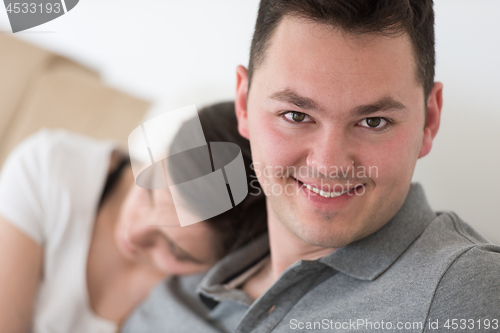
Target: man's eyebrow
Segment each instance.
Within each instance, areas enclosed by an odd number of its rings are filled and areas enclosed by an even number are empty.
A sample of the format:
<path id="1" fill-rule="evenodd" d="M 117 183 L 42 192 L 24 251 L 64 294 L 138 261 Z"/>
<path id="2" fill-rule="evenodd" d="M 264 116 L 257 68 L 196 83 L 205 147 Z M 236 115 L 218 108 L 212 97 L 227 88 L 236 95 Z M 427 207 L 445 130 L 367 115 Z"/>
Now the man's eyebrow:
<path id="1" fill-rule="evenodd" d="M 391 110 L 399 110 L 406 109 L 405 105 L 389 96 L 386 96 L 371 104 L 356 106 L 351 112 L 355 116 L 368 116 L 376 112 Z M 318 104 L 313 100 L 307 97 L 301 96 L 288 88 L 286 89 L 275 93 L 270 96 L 270 98 L 278 101 L 296 105 L 298 107 L 305 110 L 319 110 L 320 108 Z"/>
<path id="2" fill-rule="evenodd" d="M 318 104 L 310 98 L 304 97 L 299 95 L 290 89 L 288 87 L 287 89 L 275 93 L 270 96 L 270 98 L 278 101 L 293 104 L 302 109 L 309 110 L 318 110 L 319 108 Z"/>
<path id="3" fill-rule="evenodd" d="M 379 111 L 396 110 L 401 110 L 406 108 L 405 105 L 389 96 L 386 96 L 371 104 L 357 106 L 350 112 L 355 116 L 368 116 L 374 113 Z"/>

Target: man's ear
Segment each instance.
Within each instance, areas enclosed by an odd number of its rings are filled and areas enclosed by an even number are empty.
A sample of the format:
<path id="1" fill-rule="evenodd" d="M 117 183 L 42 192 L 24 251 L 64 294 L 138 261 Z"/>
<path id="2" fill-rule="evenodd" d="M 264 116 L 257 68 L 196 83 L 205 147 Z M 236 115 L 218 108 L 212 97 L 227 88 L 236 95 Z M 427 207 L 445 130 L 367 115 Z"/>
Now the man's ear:
<path id="1" fill-rule="evenodd" d="M 420 151 L 418 158 L 426 156 L 430 151 L 432 147 L 432 143 L 439 129 L 440 123 L 441 113 L 443 102 L 443 98 L 442 94 L 443 88 L 443 84 L 440 82 L 435 82 L 432 90 L 428 97 L 427 104 L 427 113 L 423 139 Z"/>
<path id="2" fill-rule="evenodd" d="M 248 86 L 248 80 L 247 69 L 239 64 L 236 71 L 237 77 L 236 97 L 235 104 L 236 115 L 238 122 L 238 130 L 241 135 L 247 139 L 249 139 L 247 108 Z"/>

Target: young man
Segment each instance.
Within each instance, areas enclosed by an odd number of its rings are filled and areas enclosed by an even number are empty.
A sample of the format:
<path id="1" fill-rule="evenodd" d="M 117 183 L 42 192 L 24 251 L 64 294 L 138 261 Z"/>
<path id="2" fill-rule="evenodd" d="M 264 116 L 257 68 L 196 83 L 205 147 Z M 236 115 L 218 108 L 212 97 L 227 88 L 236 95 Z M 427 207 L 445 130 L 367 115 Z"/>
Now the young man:
<path id="1" fill-rule="evenodd" d="M 475 332 L 500 330 L 500 248 L 490 244 L 453 213 L 436 214 L 429 208 L 421 186 L 410 184 L 416 161 L 429 153 L 440 122 L 443 84 L 434 81 L 434 17 L 431 0 L 390 0 L 368 1 L 346 0 L 262 0 L 252 45 L 249 68 L 239 67 L 237 71 L 236 111 L 241 135 L 250 140 L 256 173 L 267 196 L 269 240 L 263 239 L 225 258 L 202 279 L 198 296 L 188 292 L 193 289 L 185 278 L 160 286 L 150 300 L 129 322 L 129 331 L 194 331 L 275 332 L 336 330 L 373 332 L 377 330 L 426 332 L 464 329 Z M 204 307 L 197 303 L 197 296 L 201 297 Z"/>

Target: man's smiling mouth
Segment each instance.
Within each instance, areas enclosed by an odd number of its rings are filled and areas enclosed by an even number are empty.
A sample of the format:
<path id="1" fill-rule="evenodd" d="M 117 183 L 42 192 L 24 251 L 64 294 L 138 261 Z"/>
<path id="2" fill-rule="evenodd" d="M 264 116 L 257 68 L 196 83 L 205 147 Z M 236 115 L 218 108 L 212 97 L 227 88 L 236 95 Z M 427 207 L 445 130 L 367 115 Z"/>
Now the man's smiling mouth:
<path id="1" fill-rule="evenodd" d="M 352 191 L 356 191 L 359 187 L 360 188 L 364 186 L 364 184 L 359 184 L 355 186 L 351 186 L 352 187 L 348 188 L 349 186 L 344 186 L 340 184 L 336 184 L 336 185 L 331 187 L 328 185 L 323 185 L 323 189 L 318 188 L 318 186 L 309 184 L 305 184 L 305 183 L 293 177 L 292 178 L 294 179 L 304 188 L 313 193 L 320 195 L 321 197 L 328 198 L 335 198 L 345 194 Z M 342 188 L 342 191 L 329 191 L 324 188 L 326 187 L 329 189 L 333 187 L 334 190 L 337 186 L 338 187 Z M 345 190 L 343 189 L 346 188 Z"/>

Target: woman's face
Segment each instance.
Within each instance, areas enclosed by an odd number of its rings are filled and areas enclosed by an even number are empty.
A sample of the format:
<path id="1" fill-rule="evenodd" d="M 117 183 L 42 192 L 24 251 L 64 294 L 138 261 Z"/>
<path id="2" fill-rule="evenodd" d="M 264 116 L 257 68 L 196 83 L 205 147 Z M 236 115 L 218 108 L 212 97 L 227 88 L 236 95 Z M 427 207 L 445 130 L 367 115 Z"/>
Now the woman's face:
<path id="1" fill-rule="evenodd" d="M 134 182 L 122 206 L 115 232 L 116 243 L 121 253 L 126 257 L 136 262 L 154 265 L 160 271 L 173 275 L 191 274 L 208 270 L 217 260 L 218 251 L 215 233 L 205 221 L 181 228 L 169 189 L 161 190 L 151 190 L 140 188 Z"/>

